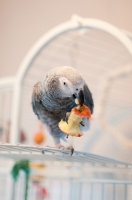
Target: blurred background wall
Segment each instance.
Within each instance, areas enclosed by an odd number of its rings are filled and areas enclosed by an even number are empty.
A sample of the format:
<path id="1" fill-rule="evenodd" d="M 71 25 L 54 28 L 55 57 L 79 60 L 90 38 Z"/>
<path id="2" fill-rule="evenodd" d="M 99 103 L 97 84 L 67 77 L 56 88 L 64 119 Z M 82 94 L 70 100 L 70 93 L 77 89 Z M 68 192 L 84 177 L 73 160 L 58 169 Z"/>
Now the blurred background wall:
<path id="1" fill-rule="evenodd" d="M 118 28 L 127 30 L 132 32 L 132 0 L 102 0 L 98 1 L 92 0 L 93 1 L 87 0 L 47 0 L 49 1 L 43 0 L 0 0 L 0 77 L 6 76 L 15 75 L 21 62 L 26 54 L 35 42 L 46 32 L 55 26 L 61 23 L 70 19 L 71 15 L 75 13 L 83 17 L 88 18 L 97 18 L 108 22 L 118 27 Z"/>

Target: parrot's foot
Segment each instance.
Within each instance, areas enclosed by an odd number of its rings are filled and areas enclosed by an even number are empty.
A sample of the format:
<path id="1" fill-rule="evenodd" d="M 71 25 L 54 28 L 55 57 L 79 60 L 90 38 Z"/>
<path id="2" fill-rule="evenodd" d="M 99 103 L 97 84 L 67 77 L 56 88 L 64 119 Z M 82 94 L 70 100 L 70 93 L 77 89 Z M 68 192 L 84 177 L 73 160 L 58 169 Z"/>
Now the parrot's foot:
<path id="1" fill-rule="evenodd" d="M 83 126 L 85 126 L 81 120 L 80 124 Z"/>
<path id="2" fill-rule="evenodd" d="M 68 120 L 71 113 L 72 112 L 68 112 L 67 111 L 66 116 L 67 117 L 63 118 L 63 122 L 64 120 L 68 125 Z"/>
<path id="3" fill-rule="evenodd" d="M 63 150 L 70 150 L 71 152 L 71 156 L 73 154 L 74 150 L 75 149 L 71 146 L 68 146 L 66 147 L 62 145 L 60 143 L 56 145 L 57 148 Z"/>
<path id="4" fill-rule="evenodd" d="M 74 152 L 74 148 L 72 146 L 68 146 L 67 149 L 70 150 L 71 150 L 71 156 Z"/>
<path id="5" fill-rule="evenodd" d="M 68 125 L 68 117 L 66 115 L 66 117 L 61 120 L 65 121 Z"/>

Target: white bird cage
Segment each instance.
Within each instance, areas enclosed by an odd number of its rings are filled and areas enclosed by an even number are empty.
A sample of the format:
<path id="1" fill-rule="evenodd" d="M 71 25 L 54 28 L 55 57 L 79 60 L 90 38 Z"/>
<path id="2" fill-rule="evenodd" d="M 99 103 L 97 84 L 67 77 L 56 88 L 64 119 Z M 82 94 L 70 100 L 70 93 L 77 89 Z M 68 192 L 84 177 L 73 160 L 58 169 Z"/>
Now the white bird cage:
<path id="1" fill-rule="evenodd" d="M 93 117 L 90 130 L 83 137 L 74 139 L 75 150 L 79 150 L 98 154 L 126 161 L 131 162 L 131 154 L 132 140 L 131 136 L 132 124 L 132 97 L 131 93 L 132 89 L 132 47 L 131 34 L 120 30 L 113 26 L 105 22 L 94 19 L 83 19 L 75 15 L 72 20 L 62 24 L 47 33 L 37 42 L 24 59 L 16 76 L 10 84 L 13 89 L 13 98 L 9 97 L 12 111 L 12 116 L 8 119 L 2 115 L 2 121 L 11 122 L 10 142 L 15 144 L 20 142 L 20 130 L 24 129 L 28 136 L 26 144 L 33 146 L 32 135 L 37 129 L 38 119 L 33 113 L 31 105 L 31 97 L 33 85 L 38 81 L 43 79 L 47 71 L 54 67 L 68 65 L 74 67 L 79 71 L 86 81 L 93 95 L 95 106 Z M 120 175 L 123 171 L 117 167 L 114 160 L 112 162 L 112 169 L 109 165 L 108 170 L 104 169 L 103 164 L 107 164 L 107 158 L 103 158 L 104 162 L 99 169 L 96 166 L 101 162 L 102 158 L 97 156 L 96 162 L 93 162 L 94 174 L 97 179 L 93 176 L 90 179 L 88 175 L 84 181 L 86 171 L 84 165 L 81 165 L 82 173 L 78 180 L 73 177 L 68 175 L 66 186 L 70 189 L 79 191 L 76 197 L 69 191 L 70 196 L 66 198 L 71 200 L 75 199 L 82 200 L 87 198 L 91 200 L 101 200 L 105 199 L 109 200 L 127 200 L 131 199 L 131 179 L 130 175 L 131 167 L 129 163 L 130 171 L 126 170 L 124 177 L 115 175 L 117 169 Z M 10 153 L 8 157 L 13 159 L 24 158 L 32 159 L 32 153 L 39 151 L 32 146 L 29 156 L 21 154 L 27 146 L 21 147 L 20 149 L 13 145 L 7 148 L 1 145 L 1 151 L 0 155 L 7 157 L 3 152 Z M 65 189 L 63 189 L 64 193 L 57 193 L 61 196 L 55 198 L 59 200 L 64 199 Z M 57 184 L 60 184 L 65 180 L 57 176 Z M 4 103 L 0 109 L 10 111 Z M 55 191 L 56 187 L 53 178 L 51 182 L 48 180 L 52 185 Z M 72 160 L 78 162 L 81 157 L 75 154 L 77 158 Z M 39 158 L 41 161 L 41 156 L 35 155 L 33 159 Z M 58 163 L 62 163 L 61 154 Z M 91 160 L 96 158 L 91 153 Z M 90 163 L 86 158 L 84 164 Z M 100 177 L 102 170 L 106 172 Z M 11 155 L 11 150 L 17 152 Z M 123 168 L 129 165 L 124 163 Z M 111 185 L 106 189 L 107 183 Z M 70 161 L 71 159 L 70 155 L 67 159 Z M 93 172 L 88 168 L 89 173 Z M 14 200 L 20 199 L 17 196 Z M 7 80 L 7 89 L 9 85 Z M 0 85 L 0 91 L 3 93 Z M 48 198 L 51 200 L 55 197 Z M 11 187 L 10 193 L 13 191 Z M 78 184 L 73 184 L 74 181 Z M 53 155 L 54 159 L 57 157 Z M 1 102 L 7 102 L 3 100 Z M 11 198 L 7 197 L 7 200 Z M 113 167 L 115 171 L 113 172 Z"/>

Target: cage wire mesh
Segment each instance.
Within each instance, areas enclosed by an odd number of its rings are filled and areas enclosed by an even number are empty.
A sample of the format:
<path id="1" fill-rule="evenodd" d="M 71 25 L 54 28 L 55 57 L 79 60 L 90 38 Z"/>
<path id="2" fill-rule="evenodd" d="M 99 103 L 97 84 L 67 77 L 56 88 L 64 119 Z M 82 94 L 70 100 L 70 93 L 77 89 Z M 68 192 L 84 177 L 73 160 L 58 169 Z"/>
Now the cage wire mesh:
<path id="1" fill-rule="evenodd" d="M 101 200 L 105 199 L 110 200 L 131 200 L 132 190 L 131 171 L 132 167 L 132 163 L 127 163 L 112 159 L 100 156 L 87 153 L 75 152 L 71 158 L 70 152 L 66 152 L 62 150 L 22 145 L 12 145 L 2 143 L 0 146 L 0 158 L 13 159 L 18 162 L 21 159 L 27 160 L 26 159 L 30 160 L 30 166 L 31 166 L 29 179 L 28 186 L 28 200 L 31 199 L 36 200 L 40 199 L 47 200 L 68 200 L 66 199 L 72 200 L 76 199 L 79 200 L 83 200 L 87 199 L 92 200 Z M 13 193 L 13 200 L 23 200 L 25 192 L 25 175 L 21 170 L 17 182 L 14 182 Z M 6 184 L 6 178 L 0 170 L 0 180 L 3 184 Z M 5 196 L 7 192 L 6 189 L 1 191 L 1 200 L 6 200 Z M 36 164 L 43 164 L 44 161 L 44 167 L 38 168 L 37 167 L 33 168 Z M 2 181 L 4 176 L 4 181 Z"/>
<path id="2" fill-rule="evenodd" d="M 47 179 L 44 180 L 39 182 L 40 186 L 46 189 L 47 189 L 47 194 L 44 198 L 40 198 L 42 199 L 49 200 L 47 199 L 53 200 L 57 199 L 58 200 L 68 200 L 66 199 L 73 200 L 73 199 L 80 200 L 87 200 L 85 199 L 94 200 L 100 200 L 104 199 L 111 200 L 115 199 L 118 200 L 131 200 L 131 192 L 132 188 L 131 183 L 109 182 L 102 182 L 95 181 L 90 182 L 90 181 L 67 179 L 66 180 L 62 179 Z M 21 178 L 17 184 L 16 188 L 15 188 L 17 192 L 15 193 L 14 200 L 23 200 L 24 192 L 24 188 L 20 187 L 24 181 L 21 176 Z M 34 185 L 34 181 L 30 179 L 29 186 L 29 195 L 28 199 L 31 199 L 36 200 L 37 196 L 38 196 L 37 192 L 38 188 Z M 20 189 L 21 188 L 21 191 L 19 191 Z"/>

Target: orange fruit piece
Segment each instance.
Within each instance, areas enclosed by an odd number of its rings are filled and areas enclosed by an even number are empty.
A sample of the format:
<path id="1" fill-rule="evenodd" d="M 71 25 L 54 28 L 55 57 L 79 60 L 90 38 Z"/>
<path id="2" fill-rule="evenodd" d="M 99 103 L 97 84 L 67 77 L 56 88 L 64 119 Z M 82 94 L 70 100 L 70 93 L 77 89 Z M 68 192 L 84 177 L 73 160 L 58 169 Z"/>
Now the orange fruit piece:
<path id="1" fill-rule="evenodd" d="M 89 108 L 85 105 L 81 106 L 79 105 L 78 107 L 74 107 L 72 110 L 73 113 L 81 117 L 86 117 L 90 118 L 91 116 L 91 112 Z"/>

